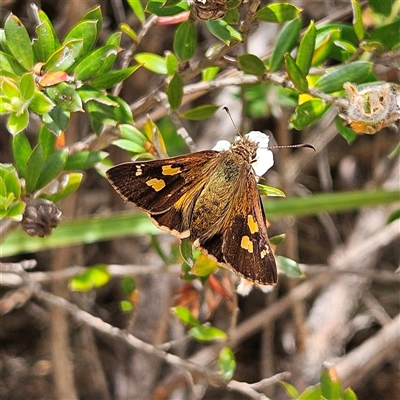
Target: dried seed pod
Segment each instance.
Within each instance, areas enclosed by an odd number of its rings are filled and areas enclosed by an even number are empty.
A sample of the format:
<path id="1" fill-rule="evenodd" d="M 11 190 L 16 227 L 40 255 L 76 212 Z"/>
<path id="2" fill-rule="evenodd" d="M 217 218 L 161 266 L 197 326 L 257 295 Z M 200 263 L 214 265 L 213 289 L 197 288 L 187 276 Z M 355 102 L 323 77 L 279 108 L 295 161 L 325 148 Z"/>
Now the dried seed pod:
<path id="1" fill-rule="evenodd" d="M 208 19 L 215 20 L 220 19 L 224 17 L 227 10 L 227 5 L 226 7 L 227 0 L 191 0 L 187 2 L 193 5 L 193 10 L 195 15 L 199 18 L 203 20 L 210 20 Z"/>
<path id="2" fill-rule="evenodd" d="M 51 234 L 53 228 L 57 227 L 60 222 L 62 213 L 54 203 L 48 200 L 42 199 L 35 199 L 28 202 L 25 209 L 21 223 L 23 229 L 28 235 L 33 236 L 45 237 Z"/>
<path id="3" fill-rule="evenodd" d="M 345 119 L 356 133 L 373 134 L 386 127 L 394 124 L 400 120 L 400 88 L 397 84 L 377 82 L 356 86 L 347 81 L 343 86 L 347 93 L 349 103 L 349 107 L 341 112 L 341 117 Z"/>

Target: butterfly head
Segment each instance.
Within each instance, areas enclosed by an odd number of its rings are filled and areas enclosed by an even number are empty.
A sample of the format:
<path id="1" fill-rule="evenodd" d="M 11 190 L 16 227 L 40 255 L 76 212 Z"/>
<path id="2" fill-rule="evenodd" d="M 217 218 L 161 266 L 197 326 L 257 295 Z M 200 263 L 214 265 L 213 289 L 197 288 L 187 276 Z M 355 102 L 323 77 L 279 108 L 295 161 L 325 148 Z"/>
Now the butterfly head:
<path id="1" fill-rule="evenodd" d="M 269 141 L 269 136 L 259 131 L 252 131 L 243 136 L 237 136 L 233 144 L 226 140 L 219 140 L 212 150 L 221 151 L 226 151 L 230 150 L 241 154 L 244 158 L 250 162 L 256 175 L 260 176 L 266 173 L 274 164 L 273 153 L 268 147 Z"/>

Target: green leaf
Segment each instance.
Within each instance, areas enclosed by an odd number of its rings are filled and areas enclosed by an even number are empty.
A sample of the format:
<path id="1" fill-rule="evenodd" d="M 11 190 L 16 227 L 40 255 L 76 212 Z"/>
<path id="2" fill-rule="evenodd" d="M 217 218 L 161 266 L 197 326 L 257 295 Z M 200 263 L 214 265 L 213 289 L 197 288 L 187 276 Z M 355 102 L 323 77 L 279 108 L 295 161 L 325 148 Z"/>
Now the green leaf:
<path id="1" fill-rule="evenodd" d="M 236 369 L 236 360 L 233 352 L 231 348 L 229 347 L 225 347 L 220 351 L 218 359 L 218 370 L 221 375 L 226 379 L 228 380 L 232 379 Z"/>
<path id="2" fill-rule="evenodd" d="M 27 109 L 23 109 L 23 110 L 19 112 L 15 112 L 11 113 L 8 119 L 7 123 L 7 127 L 9 131 L 13 134 L 15 134 L 22 131 L 27 127 L 29 120 L 29 113 Z"/>
<path id="3" fill-rule="evenodd" d="M 65 175 L 64 175 L 58 192 L 51 194 L 42 194 L 38 197 L 43 198 L 56 203 L 66 198 L 78 189 L 83 178 L 83 173 L 70 173 Z"/>
<path id="4" fill-rule="evenodd" d="M 207 67 L 202 70 L 202 81 L 207 82 L 212 81 L 216 76 L 220 70 L 220 68 L 216 66 L 212 66 L 214 67 Z"/>
<path id="5" fill-rule="evenodd" d="M 0 82 L 1 84 L 1 89 L 5 96 L 6 96 L 10 99 L 16 98 L 20 98 L 21 97 L 21 93 L 19 88 L 14 80 L 4 77 L 3 78 Z"/>
<path id="6" fill-rule="evenodd" d="M 131 302 L 126 300 L 122 300 L 121 302 L 120 300 L 120 307 L 123 312 L 128 313 L 126 312 L 131 312 L 133 309 L 134 308 L 132 303 Z"/>
<path id="7" fill-rule="evenodd" d="M 158 16 L 170 16 L 178 14 L 185 11 L 189 10 L 189 4 L 185 1 L 180 1 L 179 5 L 168 7 L 164 7 L 165 0 L 149 0 L 146 6 L 146 11 L 150 13 L 150 14 L 154 14 Z M 131 2 L 135 2 L 135 0 L 130 0 Z"/>
<path id="8" fill-rule="evenodd" d="M 236 25 L 239 23 L 240 19 L 240 14 L 237 8 L 232 8 L 234 9 L 228 9 L 226 12 L 225 17 L 223 17 L 224 21 L 227 22 L 228 25 Z"/>
<path id="9" fill-rule="evenodd" d="M 281 190 L 277 188 L 261 184 L 257 183 L 259 184 L 257 184 L 260 195 L 272 196 L 277 197 L 285 197 L 285 193 Z"/>
<path id="10" fill-rule="evenodd" d="M 182 322 L 185 324 L 193 327 L 200 326 L 200 323 L 197 318 L 195 318 L 187 308 L 181 306 L 171 307 L 171 312 Z"/>
<path id="11" fill-rule="evenodd" d="M 164 58 L 158 55 L 151 53 L 139 53 L 134 56 L 134 58 L 139 64 L 143 64 L 143 66 L 153 72 L 160 74 L 167 74 L 167 70 L 166 63 Z"/>
<path id="12" fill-rule="evenodd" d="M 12 55 L 4 53 L 5 52 L 0 51 L 0 70 L 4 75 L 6 71 L 7 72 L 11 74 L 20 76 L 24 74 L 26 70 L 24 69 Z"/>
<path id="13" fill-rule="evenodd" d="M 232 40 L 239 42 L 243 41 L 243 38 L 240 32 L 232 27 L 232 26 L 227 24 L 226 27 L 230 34 Z M 220 20 L 224 22 L 226 21 L 224 20 Z"/>
<path id="14" fill-rule="evenodd" d="M 47 113 L 51 111 L 55 105 L 44 93 L 36 90 L 34 93 L 33 97 L 29 105 L 31 110 L 36 113 L 40 115 Z"/>
<path id="15" fill-rule="evenodd" d="M 330 69 L 315 85 L 316 89 L 320 90 L 326 93 L 330 93 L 341 90 L 343 89 L 343 85 L 345 82 L 360 83 L 365 82 L 366 77 L 367 77 L 371 74 L 373 65 L 371 62 L 363 61 L 356 61 L 351 63 L 340 66 L 336 68 Z"/>
<path id="16" fill-rule="evenodd" d="M 290 398 L 297 399 L 299 395 L 299 393 L 295 387 L 289 383 L 284 381 L 280 381 L 279 383 L 290 397 Z"/>
<path id="17" fill-rule="evenodd" d="M 320 382 L 321 380 L 321 394 L 324 398 L 329 399 L 341 399 L 341 386 L 337 372 L 334 367 L 328 367 L 324 365 L 322 368 Z"/>
<path id="18" fill-rule="evenodd" d="M 137 154 L 141 154 L 146 152 L 146 150 L 143 145 L 144 144 L 138 144 L 130 140 L 122 139 L 118 139 L 114 141 L 113 140 L 113 144 L 118 147 L 129 152 L 131 152 Z"/>
<path id="19" fill-rule="evenodd" d="M 168 85 L 167 90 L 167 96 L 172 110 L 174 110 L 178 109 L 181 104 L 183 97 L 184 92 L 183 89 L 184 82 L 183 79 L 179 73 L 175 73 Z"/>
<path id="20" fill-rule="evenodd" d="M 353 27 L 358 39 L 361 41 L 364 37 L 365 33 L 365 30 L 362 18 L 362 11 L 359 3 L 358 0 L 351 0 L 351 3 L 353 11 Z"/>
<path id="21" fill-rule="evenodd" d="M 284 242 L 286 235 L 284 234 L 280 234 L 282 235 L 277 235 L 269 238 L 271 244 L 275 245 L 276 246 Z"/>
<path id="22" fill-rule="evenodd" d="M 299 16 L 302 11 L 301 9 L 291 4 L 287 3 L 274 3 L 269 5 L 258 10 L 256 14 L 256 19 L 266 22 L 278 22 L 280 23 L 292 20 Z"/>
<path id="23" fill-rule="evenodd" d="M 4 26 L 5 36 L 7 43 L 8 47 L 12 54 L 22 67 L 26 70 L 30 70 L 33 65 L 33 53 L 31 41 L 28 33 L 26 29 L 20 20 L 14 15 L 10 14 L 6 20 Z"/>
<path id="24" fill-rule="evenodd" d="M 121 97 L 109 95 L 109 98 L 114 101 L 118 105 L 115 107 L 108 107 L 112 109 L 113 114 L 116 118 L 118 122 L 118 123 L 133 124 L 134 122 L 131 109 L 127 102 L 122 99 Z"/>
<path id="25" fill-rule="evenodd" d="M 117 84 L 125 80 L 134 72 L 140 67 L 140 65 L 136 65 L 130 67 L 118 70 L 106 72 L 100 75 L 95 77 L 91 82 L 91 86 L 97 89 L 102 90 L 111 88 Z"/>
<path id="26" fill-rule="evenodd" d="M 130 296 L 136 289 L 136 283 L 133 277 L 131 276 L 124 276 L 121 283 L 122 288 L 125 294 L 125 295 Z"/>
<path id="27" fill-rule="evenodd" d="M 36 34 L 37 38 L 33 40 L 33 49 L 35 56 L 35 60 L 41 62 L 45 62 L 56 49 L 57 47 L 56 39 L 54 36 L 54 29 L 47 20 L 42 20 L 36 28 Z"/>
<path id="28" fill-rule="evenodd" d="M 177 70 L 179 66 L 179 62 L 176 56 L 172 53 L 168 51 L 166 51 L 165 54 L 166 68 L 167 66 L 168 75 L 173 76 L 176 70 Z"/>
<path id="29" fill-rule="evenodd" d="M 218 39 L 225 43 L 227 46 L 230 44 L 231 38 L 231 33 L 226 22 L 222 20 L 207 20 L 206 19 L 205 24 L 212 35 L 213 35 Z"/>
<path id="30" fill-rule="evenodd" d="M 389 17 L 392 11 L 393 6 L 396 2 L 396 0 L 384 0 L 386 1 L 378 0 L 368 0 L 368 4 L 375 13 L 379 13 L 387 17 Z"/>
<path id="31" fill-rule="evenodd" d="M 203 105 L 192 109 L 180 114 L 181 117 L 190 120 L 201 120 L 209 118 L 219 109 L 219 106 L 218 106 L 210 104 L 208 105 Z"/>
<path id="32" fill-rule="evenodd" d="M 350 54 L 354 54 L 357 52 L 357 48 L 351 43 L 343 40 L 336 40 L 334 41 L 333 42 L 334 46 L 343 50 L 350 55 Z"/>
<path id="33" fill-rule="evenodd" d="M 17 177 L 12 173 L 10 173 L 6 175 L 6 176 L 3 183 L 4 187 L 2 190 L 3 193 L 1 195 L 5 197 L 9 196 L 11 194 L 10 198 L 15 199 L 19 199 L 19 197 L 21 193 L 21 188 Z"/>
<path id="34" fill-rule="evenodd" d="M 131 38 L 133 42 L 137 43 L 138 41 L 137 35 L 136 33 L 128 24 L 124 23 L 120 23 L 119 28 L 121 31 Z"/>
<path id="35" fill-rule="evenodd" d="M 44 161 L 43 166 L 35 187 L 36 190 L 39 190 L 53 180 L 63 169 L 67 161 L 68 155 L 68 149 L 63 149 L 52 154 Z"/>
<path id="36" fill-rule="evenodd" d="M 68 111 L 64 111 L 59 106 L 55 106 L 49 112 L 42 115 L 43 122 L 46 124 L 47 128 L 53 132 L 57 135 L 59 135 L 67 128 L 69 120 L 70 114 Z"/>
<path id="37" fill-rule="evenodd" d="M 301 130 L 305 128 L 318 121 L 321 117 L 327 110 L 329 107 L 322 99 L 314 98 L 303 103 L 299 105 L 296 109 L 295 114 L 290 121 L 297 130 Z"/>
<path id="38" fill-rule="evenodd" d="M 291 259 L 282 256 L 278 256 L 276 257 L 279 269 L 283 272 L 286 276 L 294 278 L 304 278 L 304 275 L 299 266 L 297 262 Z"/>
<path id="39" fill-rule="evenodd" d="M 3 177 L 4 189 L 2 193 L 0 193 L 4 196 L 8 196 L 8 193 L 12 193 L 15 199 L 19 199 L 21 192 L 21 186 L 20 184 L 18 175 L 17 175 L 15 170 L 13 167 L 13 170 L 5 174 L 4 179 Z"/>
<path id="40" fill-rule="evenodd" d="M 291 21 L 285 23 L 279 35 L 276 43 L 274 49 L 270 62 L 270 68 L 271 72 L 275 72 L 279 70 L 283 64 L 284 60 L 284 54 L 289 53 L 295 46 L 299 37 L 301 29 L 302 24 L 300 18 L 296 18 Z"/>
<path id="41" fill-rule="evenodd" d="M 83 102 L 86 103 L 91 100 L 94 100 L 102 104 L 115 107 L 118 106 L 118 103 L 112 100 L 100 90 L 94 89 L 93 87 L 86 85 L 82 85 L 81 87 L 76 90 L 80 97 Z"/>
<path id="42" fill-rule="evenodd" d="M 26 168 L 28 160 L 32 152 L 31 146 L 24 132 L 20 132 L 13 137 L 12 142 L 12 150 L 15 164 L 21 176 L 25 177 Z"/>
<path id="43" fill-rule="evenodd" d="M 315 25 L 313 21 L 311 21 L 303 37 L 300 42 L 296 58 L 296 63 L 299 68 L 305 77 L 307 75 L 311 66 L 312 62 L 313 55 L 315 47 L 316 33 L 316 29 Z"/>
<path id="44" fill-rule="evenodd" d="M 227 339 L 227 334 L 223 331 L 217 328 L 210 326 L 203 326 L 199 325 L 194 327 L 190 329 L 189 334 L 192 337 L 197 340 L 202 342 L 219 341 L 226 341 Z"/>
<path id="45" fill-rule="evenodd" d="M 98 70 L 106 63 L 108 58 L 110 58 L 114 61 L 119 49 L 112 45 L 104 45 L 86 56 L 76 67 L 74 71 L 76 79 L 81 80 L 85 80 L 89 78 L 98 74 Z"/>
<path id="46" fill-rule="evenodd" d="M 97 27 L 98 21 L 96 20 L 84 20 L 77 23 L 68 33 L 64 40 L 63 44 L 67 43 L 72 40 L 83 40 L 82 45 L 81 55 L 85 55 L 91 51 L 96 42 L 98 35 Z"/>
<path id="47" fill-rule="evenodd" d="M 218 269 L 218 264 L 212 260 L 208 257 L 202 256 L 200 256 L 195 262 L 193 267 L 191 268 L 190 273 L 199 277 L 207 277 Z"/>
<path id="48" fill-rule="evenodd" d="M 297 400 L 314 400 L 319 399 L 324 400 L 326 399 L 321 398 L 321 390 L 320 385 L 316 385 L 314 386 L 310 386 L 303 391 L 296 399 Z"/>
<path id="49" fill-rule="evenodd" d="M 27 162 L 25 173 L 26 192 L 29 194 L 33 192 L 36 188 L 37 181 L 41 173 L 44 161 L 43 156 L 43 150 L 42 146 L 39 142 L 33 150 Z"/>
<path id="50" fill-rule="evenodd" d="M 342 396 L 343 400 L 358 400 L 358 398 L 355 393 L 351 388 L 348 388 L 343 391 Z"/>
<path id="51" fill-rule="evenodd" d="M 261 59 L 260 59 L 256 56 L 252 54 L 245 54 L 238 57 L 239 64 L 241 68 L 246 74 L 250 74 L 255 75 L 259 77 L 263 76 L 266 70 L 266 66 L 264 64 Z"/>
<path id="52" fill-rule="evenodd" d="M 45 32 L 47 35 L 51 35 L 55 46 L 53 52 L 57 47 L 61 46 L 57 36 L 54 28 L 48 16 L 40 9 L 33 3 L 32 5 L 31 3 L 31 8 L 33 12 L 36 21 L 39 21 L 39 25 L 41 25 L 44 21 L 50 30 Z M 46 60 L 42 60 L 40 61 L 44 61 Z"/>
<path id="53" fill-rule="evenodd" d="M 284 57 L 285 61 L 285 66 L 288 73 L 289 77 L 295 86 L 299 93 L 307 93 L 308 89 L 308 83 L 306 78 L 303 74 L 299 67 L 297 65 L 295 61 L 289 53 L 286 53 Z"/>
<path id="54" fill-rule="evenodd" d="M 381 43 L 384 48 L 388 50 L 391 50 L 398 46 L 400 42 L 400 34 L 399 36 L 400 28 L 400 18 L 398 18 L 391 23 L 380 27 L 374 30 L 371 34 L 369 38 L 368 42 L 377 42 Z"/>
<path id="55" fill-rule="evenodd" d="M 181 240 L 180 247 L 180 252 L 183 259 L 190 268 L 192 268 L 194 264 L 194 260 L 193 251 L 192 245 L 188 238 L 184 238 Z"/>
<path id="56" fill-rule="evenodd" d="M 175 6 L 181 2 L 181 0 L 166 0 L 162 7 L 164 8 L 171 7 Z"/>
<path id="57" fill-rule="evenodd" d="M 394 221 L 398 219 L 400 219 L 400 209 L 395 210 L 390 216 L 389 216 L 387 220 L 387 224 L 389 224 Z"/>
<path id="58" fill-rule="evenodd" d="M 75 291 L 88 291 L 92 289 L 101 287 L 108 283 L 111 278 L 111 275 L 108 270 L 108 266 L 100 264 L 90 267 L 84 272 L 72 278 L 69 282 L 69 286 L 70 290 Z"/>
<path id="59" fill-rule="evenodd" d="M 106 72 L 110 71 L 114 64 L 117 57 L 117 54 L 113 53 L 108 57 L 104 59 L 104 61 L 103 65 L 99 68 L 97 73 L 96 76 L 101 75 Z M 122 33 L 120 32 L 116 32 L 111 35 L 110 35 L 105 44 L 105 45 L 109 45 L 113 46 L 118 49 L 119 52 L 121 49 L 120 45 Z"/>
<path id="60" fill-rule="evenodd" d="M 194 54 L 196 48 L 197 38 L 197 31 L 196 26 L 192 21 L 187 21 L 181 24 L 180 24 L 175 33 L 174 38 L 173 48 L 175 53 L 182 61 L 186 61 L 192 58 Z"/>
<path id="61" fill-rule="evenodd" d="M 65 43 L 52 54 L 47 61 L 43 69 L 46 72 L 61 71 L 65 71 L 74 64 L 82 52 L 84 39 L 73 39 Z"/>
<path id="62" fill-rule="evenodd" d="M 91 21 L 93 20 L 97 22 L 96 29 L 97 35 L 96 39 L 97 39 L 101 30 L 102 26 L 103 19 L 100 5 L 96 5 L 86 13 L 82 19 L 83 20 L 87 21 Z"/>
<path id="63" fill-rule="evenodd" d="M 339 40 L 341 35 L 341 31 L 338 27 L 333 27 L 327 30 L 319 30 L 317 34 L 314 53 L 312 60 L 312 65 L 320 65 L 327 57 L 331 55 L 332 49 L 332 44 L 335 40 Z"/>
<path id="64" fill-rule="evenodd" d="M 140 1 L 134 0 L 127 0 L 128 3 L 134 13 L 140 22 L 143 23 L 145 20 L 145 14 L 142 6 Z"/>
<path id="65" fill-rule="evenodd" d="M 350 128 L 344 125 L 339 117 L 336 117 L 335 121 L 336 123 L 336 127 L 341 136 L 345 139 L 346 139 L 347 143 L 350 144 L 357 138 L 357 134 Z"/>
<path id="66" fill-rule="evenodd" d="M 3 114 L 8 114 L 12 112 L 13 112 L 13 106 L 11 103 L 10 99 L 4 96 L 0 96 L 0 115 Z"/>
<path id="67" fill-rule="evenodd" d="M 59 83 L 59 84 L 46 88 L 46 92 L 50 99 L 58 106 L 65 111 L 72 112 L 83 111 L 82 107 L 82 103 L 81 99 L 76 91 L 73 86 L 64 82 Z"/>
<path id="68" fill-rule="evenodd" d="M 7 215 L 8 218 L 15 219 L 16 221 L 20 221 L 22 219 L 22 215 L 24 211 L 25 207 L 25 203 L 23 202 L 14 202 L 14 203 L 9 209 Z"/>
<path id="69" fill-rule="evenodd" d="M 129 124 L 120 124 L 119 127 L 120 132 L 123 138 L 127 139 L 135 143 L 143 146 L 143 143 L 149 139 L 138 129 L 134 126 Z"/>
<path id="70" fill-rule="evenodd" d="M 39 135 L 39 142 L 42 144 L 43 152 L 44 159 L 47 159 L 50 155 L 54 153 L 57 139 L 57 136 L 44 125 L 40 128 Z"/>
<path id="71" fill-rule="evenodd" d="M 35 83 L 33 73 L 25 73 L 21 78 L 20 84 L 20 88 L 21 94 L 23 99 L 28 100 L 29 100 L 33 97 L 35 90 Z"/>
<path id="72" fill-rule="evenodd" d="M 70 154 L 64 168 L 66 171 L 85 170 L 94 167 L 98 163 L 102 161 L 108 154 L 108 153 L 101 151 L 82 151 L 82 152 Z"/>

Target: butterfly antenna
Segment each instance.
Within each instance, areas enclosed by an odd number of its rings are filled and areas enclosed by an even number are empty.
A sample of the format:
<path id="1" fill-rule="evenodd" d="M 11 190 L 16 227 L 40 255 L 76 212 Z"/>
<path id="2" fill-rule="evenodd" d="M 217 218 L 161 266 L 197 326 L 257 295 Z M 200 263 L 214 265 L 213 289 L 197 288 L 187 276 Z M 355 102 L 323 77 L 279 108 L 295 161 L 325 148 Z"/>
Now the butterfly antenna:
<path id="1" fill-rule="evenodd" d="M 269 146 L 268 149 L 275 149 L 292 148 L 310 148 L 316 151 L 316 149 L 310 144 L 304 143 L 306 144 L 301 144 L 285 145 Z"/>
<path id="2" fill-rule="evenodd" d="M 228 115 L 238 135 L 238 136 L 242 137 L 242 135 L 238 128 L 237 127 L 233 119 L 229 109 L 227 106 L 224 106 L 223 109 Z"/>

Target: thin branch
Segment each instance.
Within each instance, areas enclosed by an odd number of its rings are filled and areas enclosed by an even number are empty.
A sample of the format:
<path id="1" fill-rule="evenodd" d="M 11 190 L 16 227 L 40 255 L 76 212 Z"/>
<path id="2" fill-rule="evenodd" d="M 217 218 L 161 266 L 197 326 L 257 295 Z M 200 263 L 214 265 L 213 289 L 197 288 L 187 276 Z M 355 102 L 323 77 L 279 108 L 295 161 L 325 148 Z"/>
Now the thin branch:
<path id="1" fill-rule="evenodd" d="M 227 388 L 233 390 L 242 394 L 246 396 L 251 399 L 258 400 L 270 400 L 270 398 L 263 394 L 258 392 L 251 387 L 249 383 L 232 380 L 227 384 Z"/>
<path id="2" fill-rule="evenodd" d="M 379 332 L 352 351 L 340 359 L 335 366 L 343 386 L 344 387 L 356 385 L 360 379 L 365 379 L 366 375 L 371 373 L 382 363 L 391 359 L 398 359 L 399 355 L 400 331 L 400 314 L 394 318 L 392 322 L 384 326 Z"/>
<path id="3" fill-rule="evenodd" d="M 303 283 L 291 290 L 288 294 L 266 309 L 255 314 L 240 324 L 232 334 L 230 343 L 233 348 L 237 347 L 242 341 L 261 330 L 265 325 L 282 316 L 295 303 L 303 300 L 309 297 L 317 291 L 317 290 L 331 282 L 330 277 L 321 275 Z"/>
<path id="4" fill-rule="evenodd" d="M 179 357 L 161 350 L 155 346 L 145 342 L 125 331 L 111 325 L 99 318 L 79 308 L 79 307 L 63 298 L 56 296 L 49 292 L 43 290 L 41 286 L 29 278 L 29 274 L 23 273 L 22 275 L 31 290 L 34 297 L 49 306 L 53 306 L 62 309 L 70 314 L 76 320 L 89 326 L 97 332 L 111 338 L 120 340 L 132 348 L 160 358 L 169 364 L 183 370 L 189 371 L 194 375 L 206 380 L 208 383 L 222 385 L 227 384 L 218 373 L 212 371 L 207 367 L 200 366 L 184 360 Z"/>
<path id="5" fill-rule="evenodd" d="M 307 275 L 326 274 L 336 275 L 347 274 L 353 274 L 362 277 L 366 277 L 371 279 L 377 282 L 387 283 L 400 282 L 400 275 L 393 272 L 382 270 L 362 270 L 355 268 L 349 267 L 343 269 L 327 265 L 319 265 L 299 264 L 300 269 Z"/>

